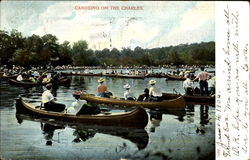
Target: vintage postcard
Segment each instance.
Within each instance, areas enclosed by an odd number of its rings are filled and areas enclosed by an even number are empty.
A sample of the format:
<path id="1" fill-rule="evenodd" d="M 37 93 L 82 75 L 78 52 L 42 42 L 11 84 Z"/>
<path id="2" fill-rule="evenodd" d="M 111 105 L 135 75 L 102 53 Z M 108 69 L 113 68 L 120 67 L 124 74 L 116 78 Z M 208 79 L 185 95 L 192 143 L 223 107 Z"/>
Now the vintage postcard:
<path id="1" fill-rule="evenodd" d="M 234 159 L 245 160 L 249 159 L 249 8 L 249 2 L 182 1 L 23 1 L 1 1 L 0 38 L 0 90 L 0 159 L 6 160 L 79 159 L 131 160 L 140 159 L 188 160 L 199 159 L 211 160 L 216 159 Z"/>

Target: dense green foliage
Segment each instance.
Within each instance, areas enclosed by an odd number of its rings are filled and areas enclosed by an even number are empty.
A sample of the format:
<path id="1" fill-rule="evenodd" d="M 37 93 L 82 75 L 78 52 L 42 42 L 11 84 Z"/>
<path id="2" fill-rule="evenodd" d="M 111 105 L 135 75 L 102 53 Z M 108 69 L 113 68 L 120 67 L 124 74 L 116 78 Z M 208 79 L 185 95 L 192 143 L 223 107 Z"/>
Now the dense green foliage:
<path id="1" fill-rule="evenodd" d="M 49 64 L 54 66 L 61 65 L 66 65 L 70 64 L 79 66 L 81 65 L 90 66 L 105 65 L 103 64 L 117 66 L 122 65 L 126 66 L 131 65 L 143 65 L 154 66 L 170 64 L 175 65 L 188 64 L 186 65 L 203 64 L 215 64 L 215 42 L 198 43 L 190 44 L 182 44 L 175 46 L 161 47 L 163 48 L 144 49 L 140 47 L 137 47 L 133 50 L 129 48 L 123 48 L 120 50 L 114 48 L 110 50 L 106 48 L 102 50 L 98 50 L 94 51 L 88 48 L 88 43 L 83 40 L 76 41 L 71 47 L 70 42 L 66 41 L 61 44 L 58 43 L 57 37 L 51 34 L 47 34 L 41 37 L 37 35 L 33 35 L 28 37 L 23 37 L 22 33 L 18 32 L 17 30 L 13 30 L 9 33 L 0 29 L 0 65 L 11 65 L 15 64 L 27 67 L 34 65 L 45 66 Z"/>

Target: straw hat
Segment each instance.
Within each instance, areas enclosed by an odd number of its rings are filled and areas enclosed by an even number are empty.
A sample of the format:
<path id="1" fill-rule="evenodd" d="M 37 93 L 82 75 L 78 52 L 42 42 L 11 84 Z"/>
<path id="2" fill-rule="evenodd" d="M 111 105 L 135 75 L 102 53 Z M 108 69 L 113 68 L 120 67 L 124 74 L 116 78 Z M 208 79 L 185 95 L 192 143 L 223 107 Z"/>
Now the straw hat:
<path id="1" fill-rule="evenodd" d="M 124 85 L 125 90 L 126 89 L 129 89 L 131 87 L 129 86 L 131 85 L 128 84 Z"/>
<path id="2" fill-rule="evenodd" d="M 149 83 L 151 85 L 155 84 L 157 82 L 154 80 L 150 80 Z"/>
<path id="3" fill-rule="evenodd" d="M 184 74 L 188 74 L 192 72 L 188 70 L 187 72 L 186 70 Z"/>
<path id="4" fill-rule="evenodd" d="M 46 86 L 47 90 L 48 89 L 52 88 L 52 83 L 48 83 Z"/>
<path id="5" fill-rule="evenodd" d="M 98 81 L 100 83 L 105 81 L 105 79 L 103 78 L 99 78 Z"/>

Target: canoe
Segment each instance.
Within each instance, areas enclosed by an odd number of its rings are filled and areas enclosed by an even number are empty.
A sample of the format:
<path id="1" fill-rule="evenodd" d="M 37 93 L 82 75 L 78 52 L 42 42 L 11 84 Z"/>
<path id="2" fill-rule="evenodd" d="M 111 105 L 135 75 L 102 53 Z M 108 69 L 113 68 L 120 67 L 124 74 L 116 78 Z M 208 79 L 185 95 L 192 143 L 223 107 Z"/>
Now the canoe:
<path id="1" fill-rule="evenodd" d="M 32 87 L 35 86 L 43 86 L 47 84 L 49 83 L 47 83 L 29 82 L 18 81 L 13 79 L 10 79 L 9 82 L 9 84 L 19 86 L 24 86 L 28 87 L 28 86 Z M 71 80 L 67 78 L 62 78 L 64 79 L 60 79 L 60 81 L 52 84 L 59 85 L 63 85 L 61 86 L 68 85 L 69 85 L 71 81 Z"/>
<path id="2" fill-rule="evenodd" d="M 139 79 L 143 79 L 146 77 L 143 75 L 128 75 L 118 74 L 117 77 L 120 78 L 128 78 Z"/>
<path id="3" fill-rule="evenodd" d="M 102 74 L 103 76 L 108 77 L 117 77 L 117 74 L 115 74 L 109 73 L 111 74 L 107 73 L 106 74 Z"/>
<path id="4" fill-rule="evenodd" d="M 185 80 L 187 79 L 183 76 L 175 75 L 166 74 L 165 78 L 166 76 L 166 80 Z M 196 77 L 192 78 L 191 79 L 191 80 L 195 78 Z M 195 80 L 198 81 L 198 80 L 199 79 Z"/>
<path id="5" fill-rule="evenodd" d="M 17 75 L 10 75 L 8 76 L 0 76 L 0 79 L 4 80 L 11 79 L 16 79 Z"/>
<path id="6" fill-rule="evenodd" d="M 73 72 L 67 73 L 63 72 L 60 74 L 67 76 L 102 76 L 102 73 L 71 73 Z"/>
<path id="7" fill-rule="evenodd" d="M 146 74 L 145 77 L 148 77 L 153 78 L 151 77 L 158 78 L 164 78 L 167 76 L 163 73 L 149 73 L 151 74 Z"/>
<path id="8" fill-rule="evenodd" d="M 58 129 L 63 129 L 67 127 L 74 129 L 74 134 L 75 136 L 80 138 L 78 142 L 82 141 L 86 141 L 88 139 L 93 137 L 96 133 L 109 135 L 119 137 L 128 140 L 136 145 L 139 150 L 144 149 L 147 145 L 149 141 L 149 137 L 147 132 L 145 129 L 129 128 L 124 128 L 114 129 L 114 127 L 100 126 L 91 126 L 83 124 L 76 123 L 74 124 L 70 124 L 66 122 L 51 121 L 50 119 L 38 118 L 34 118 L 28 115 L 22 114 L 16 114 L 16 118 L 17 118 L 19 124 L 23 123 L 23 120 L 25 120 L 43 123 L 43 125 L 49 125 L 51 129 L 52 128 L 54 129 L 60 128 Z M 85 133 L 90 133 L 90 137 L 89 134 L 83 134 Z"/>
<path id="9" fill-rule="evenodd" d="M 143 108 L 139 107 L 138 107 L 133 110 L 128 112 L 112 113 L 103 113 L 95 115 L 72 115 L 66 114 L 63 112 L 56 112 L 48 111 L 40 109 L 40 107 L 36 107 L 32 104 L 26 103 L 21 99 L 23 98 L 20 98 L 16 99 L 16 109 L 18 114 L 28 114 L 31 116 L 41 118 L 47 118 L 52 119 L 63 122 L 74 123 L 81 123 L 89 125 L 113 126 L 119 127 L 134 128 L 145 128 L 148 122 L 148 116 L 146 112 Z"/>
<path id="10" fill-rule="evenodd" d="M 166 74 L 166 76 L 165 77 L 169 80 L 185 80 L 186 78 L 182 76 L 174 75 Z"/>
<path id="11" fill-rule="evenodd" d="M 202 96 L 198 94 L 193 94 L 195 95 L 182 95 L 185 100 L 187 104 L 215 104 L 215 97 L 213 96 L 214 97 L 210 96 Z M 176 98 L 180 96 L 180 94 L 179 94 L 163 93 L 163 97 L 166 99 L 171 99 Z"/>
<path id="12" fill-rule="evenodd" d="M 122 106 L 140 106 L 145 108 L 154 109 L 173 110 L 181 110 L 185 109 L 186 103 L 183 97 L 181 96 L 180 96 L 177 98 L 169 100 L 165 100 L 157 102 L 152 102 L 134 101 L 124 100 L 111 98 L 107 98 L 99 97 L 89 94 L 87 94 L 83 93 L 82 95 L 81 93 L 81 99 L 83 99 L 89 102 L 91 102 L 101 104 L 119 105 Z"/>

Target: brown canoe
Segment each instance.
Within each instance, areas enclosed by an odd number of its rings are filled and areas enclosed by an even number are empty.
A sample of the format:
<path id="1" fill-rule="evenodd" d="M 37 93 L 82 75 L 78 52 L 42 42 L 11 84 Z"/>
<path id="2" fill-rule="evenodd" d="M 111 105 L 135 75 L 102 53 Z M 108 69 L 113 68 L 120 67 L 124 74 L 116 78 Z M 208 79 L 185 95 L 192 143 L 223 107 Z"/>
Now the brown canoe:
<path id="1" fill-rule="evenodd" d="M 120 127 L 133 128 L 145 128 L 148 122 L 148 116 L 146 112 L 143 108 L 139 107 L 131 111 L 127 112 L 113 113 L 108 113 L 110 114 L 103 113 L 95 115 L 72 115 L 66 114 L 63 112 L 56 112 L 48 111 L 40 109 L 40 107 L 36 107 L 32 104 L 26 103 L 21 99 L 23 98 L 18 98 L 16 101 L 16 106 L 17 114 L 28 114 L 35 117 L 41 118 L 45 118 L 54 119 L 58 121 L 66 122 L 71 123 L 82 123 L 90 125 L 112 126 Z"/>
<path id="2" fill-rule="evenodd" d="M 182 76 L 174 75 L 166 74 L 166 76 L 165 77 L 169 80 L 185 80 L 186 78 Z"/>
<path id="3" fill-rule="evenodd" d="M 117 77 L 120 78 L 126 78 L 139 79 L 143 79 L 146 77 L 143 75 L 128 75 L 118 74 Z"/>
<path id="4" fill-rule="evenodd" d="M 109 73 L 111 74 L 107 73 L 106 74 L 102 74 L 103 76 L 108 77 L 117 77 L 117 74 L 115 74 Z"/>
<path id="5" fill-rule="evenodd" d="M 185 80 L 187 79 L 183 76 L 175 75 L 166 74 L 165 78 L 166 76 L 166 80 Z M 191 79 L 191 80 L 195 78 L 196 77 L 192 78 Z M 199 79 L 195 80 L 198 81 L 198 80 Z"/>
<path id="6" fill-rule="evenodd" d="M 17 75 L 10 75 L 8 76 L 0 76 L 0 79 L 6 80 L 9 79 L 16 79 Z"/>
<path id="7" fill-rule="evenodd" d="M 84 94 L 84 92 L 81 96 L 81 99 L 83 99 L 89 102 L 91 102 L 101 104 L 119 105 L 122 106 L 139 106 L 151 109 L 155 109 L 172 110 L 181 110 L 185 109 L 186 103 L 183 97 L 181 96 L 175 99 L 159 101 L 160 102 L 152 102 L 134 101 L 124 100 L 111 98 L 107 98 L 99 97 L 89 94 Z"/>
<path id="8" fill-rule="evenodd" d="M 9 82 L 9 84 L 19 86 L 23 86 L 27 87 L 31 86 L 29 87 L 38 86 L 43 86 L 49 83 L 43 83 L 27 82 L 19 81 L 12 79 L 10 79 Z M 69 85 L 71 81 L 71 80 L 67 78 L 64 78 L 62 79 L 58 82 L 52 84 L 59 85 L 63 85 L 61 86 L 68 85 Z"/>
<path id="9" fill-rule="evenodd" d="M 183 95 L 183 97 L 186 101 L 187 104 L 211 104 L 211 105 L 215 104 L 215 97 L 209 96 L 202 96 L 198 94 L 194 94 L 196 95 Z M 173 99 L 178 97 L 182 95 L 179 94 L 163 93 L 164 100 L 165 99 Z"/>

